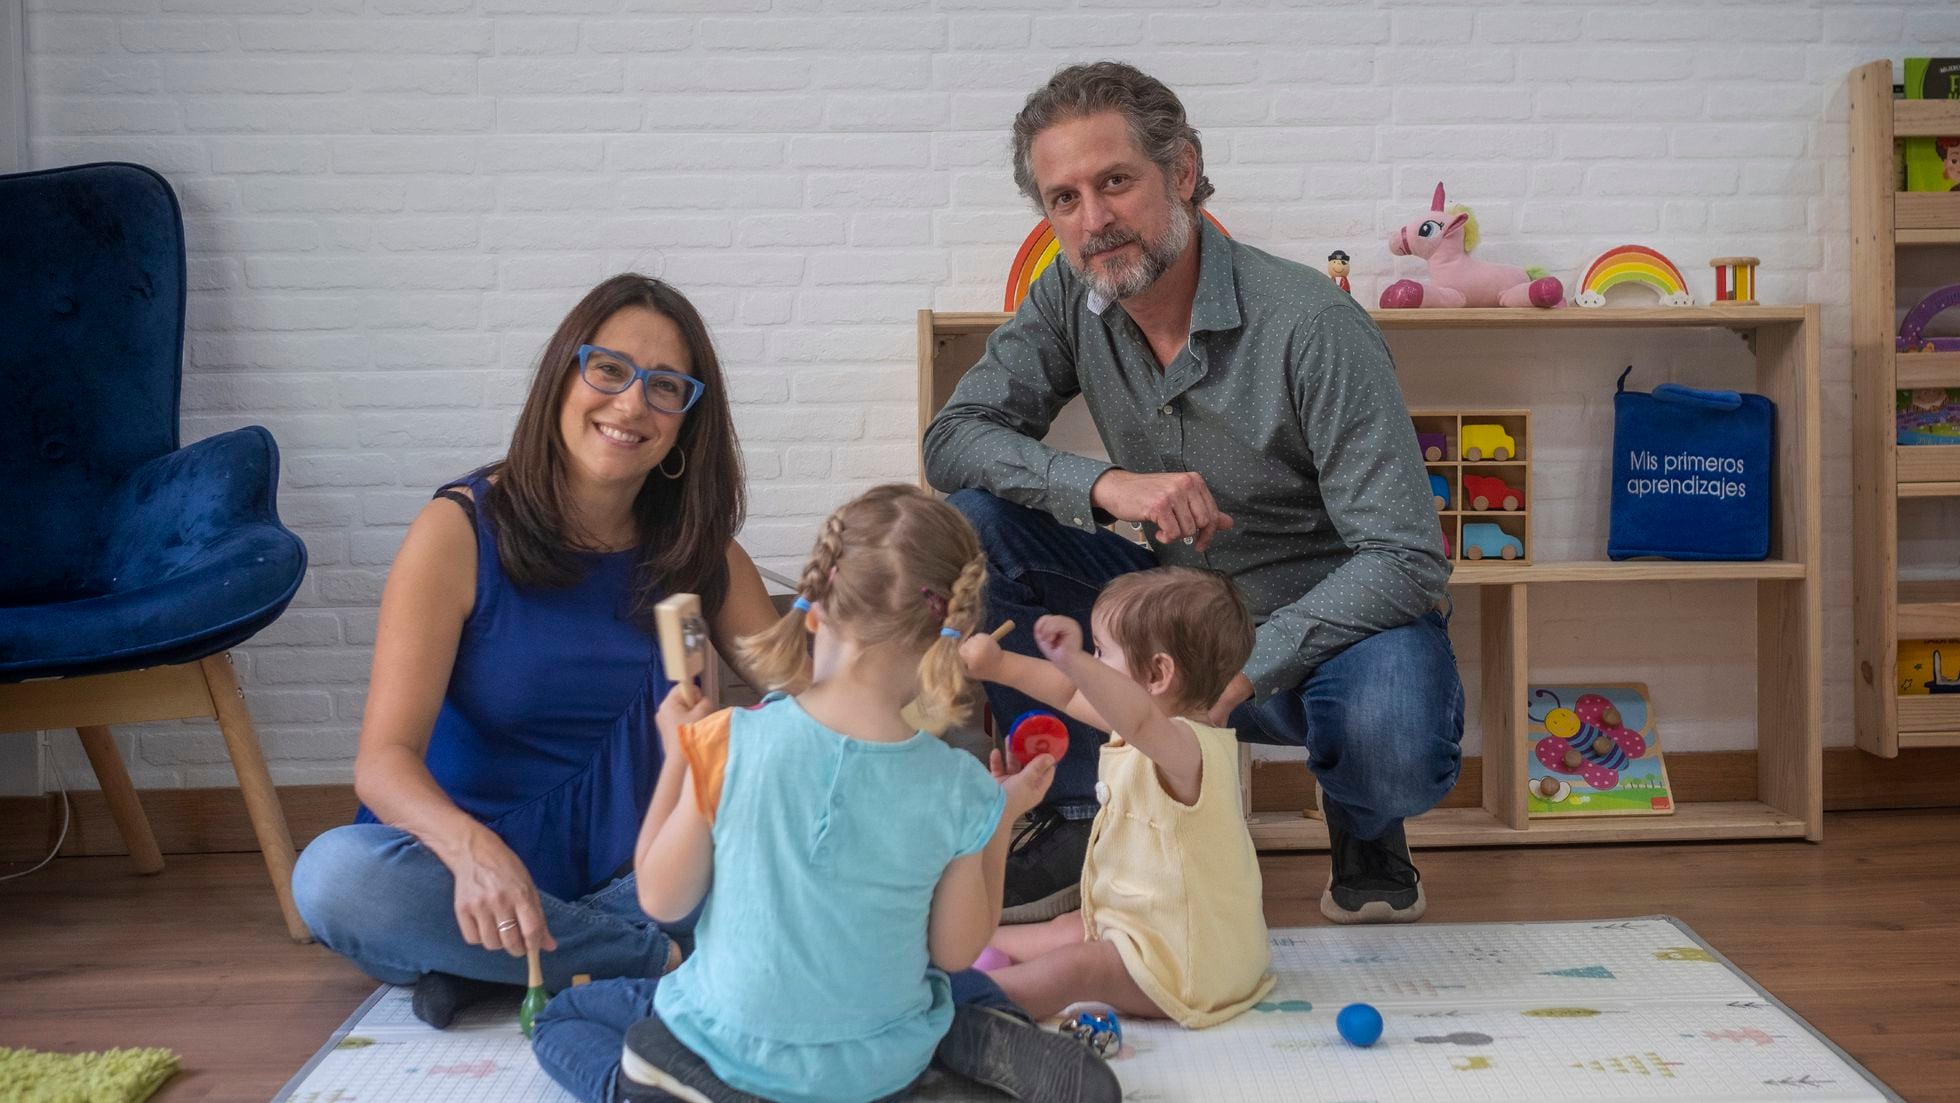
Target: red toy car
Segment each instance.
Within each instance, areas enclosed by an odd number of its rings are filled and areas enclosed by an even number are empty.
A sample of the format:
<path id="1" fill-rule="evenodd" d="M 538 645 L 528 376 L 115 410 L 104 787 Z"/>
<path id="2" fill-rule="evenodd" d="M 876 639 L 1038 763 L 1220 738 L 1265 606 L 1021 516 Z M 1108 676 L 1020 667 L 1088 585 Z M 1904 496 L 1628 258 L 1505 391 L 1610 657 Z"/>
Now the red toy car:
<path id="1" fill-rule="evenodd" d="M 1522 508 L 1524 501 L 1523 493 L 1510 487 L 1500 479 L 1494 477 L 1465 473 L 1462 478 L 1464 498 L 1470 509 L 1481 511 L 1496 509 L 1515 510 Z"/>

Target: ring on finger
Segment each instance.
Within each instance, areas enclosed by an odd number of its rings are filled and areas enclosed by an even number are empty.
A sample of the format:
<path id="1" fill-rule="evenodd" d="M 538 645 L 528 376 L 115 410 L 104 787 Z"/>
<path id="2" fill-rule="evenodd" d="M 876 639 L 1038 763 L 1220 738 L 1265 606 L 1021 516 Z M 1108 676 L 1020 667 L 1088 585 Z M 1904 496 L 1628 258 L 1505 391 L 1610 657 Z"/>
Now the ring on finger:
<path id="1" fill-rule="evenodd" d="M 507 932 L 518 927 L 520 923 L 515 919 L 506 919 L 498 923 L 496 929 L 500 932 Z"/>

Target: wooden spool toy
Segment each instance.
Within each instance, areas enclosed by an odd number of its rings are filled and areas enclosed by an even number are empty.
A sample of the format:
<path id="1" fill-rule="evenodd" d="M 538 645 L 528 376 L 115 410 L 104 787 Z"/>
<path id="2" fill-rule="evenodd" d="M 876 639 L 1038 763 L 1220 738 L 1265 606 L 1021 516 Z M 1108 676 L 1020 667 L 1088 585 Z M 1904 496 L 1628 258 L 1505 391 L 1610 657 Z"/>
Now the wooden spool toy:
<path id="1" fill-rule="evenodd" d="M 1713 257 L 1708 263 L 1715 269 L 1714 279 L 1715 299 L 1718 304 L 1741 305 L 1758 305 L 1755 296 L 1755 271 L 1760 259 L 1752 256 Z"/>

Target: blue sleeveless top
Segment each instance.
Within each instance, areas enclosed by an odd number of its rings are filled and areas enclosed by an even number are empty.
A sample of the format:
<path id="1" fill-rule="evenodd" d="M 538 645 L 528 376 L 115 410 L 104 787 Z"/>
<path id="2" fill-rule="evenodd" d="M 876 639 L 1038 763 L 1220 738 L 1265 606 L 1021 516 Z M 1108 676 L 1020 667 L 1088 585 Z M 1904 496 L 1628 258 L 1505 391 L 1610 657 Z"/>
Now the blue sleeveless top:
<path id="1" fill-rule="evenodd" d="M 474 497 L 477 563 L 474 607 L 465 621 L 451 677 L 427 748 L 426 763 L 435 780 L 457 805 L 496 832 L 523 862 L 541 891 L 567 901 L 585 895 L 625 872 L 663 760 L 654 714 L 669 688 L 654 632 L 633 613 L 634 552 L 591 553 L 586 577 L 566 589 L 521 588 L 504 574 L 485 499 L 488 484 L 480 470 L 442 489 L 466 486 Z M 376 822 L 364 805 L 356 822 Z"/>

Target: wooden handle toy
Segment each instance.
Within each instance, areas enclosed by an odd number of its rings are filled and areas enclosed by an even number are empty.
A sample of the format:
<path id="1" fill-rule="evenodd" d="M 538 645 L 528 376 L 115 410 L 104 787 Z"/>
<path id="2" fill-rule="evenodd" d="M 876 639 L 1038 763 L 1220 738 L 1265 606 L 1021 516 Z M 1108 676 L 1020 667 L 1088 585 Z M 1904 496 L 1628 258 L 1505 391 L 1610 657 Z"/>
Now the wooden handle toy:
<path id="1" fill-rule="evenodd" d="M 683 690 L 683 703 L 692 706 L 700 699 L 693 680 L 704 672 L 706 663 L 707 632 L 697 595 L 677 592 L 656 604 L 655 614 L 663 661 L 668 678 Z"/>
<path id="2" fill-rule="evenodd" d="M 519 1009 L 519 1024 L 524 1035 L 528 1038 L 532 1036 L 534 1020 L 537 1013 L 543 1009 L 549 998 L 543 983 L 538 949 L 532 948 L 528 950 L 528 988 Z"/>

